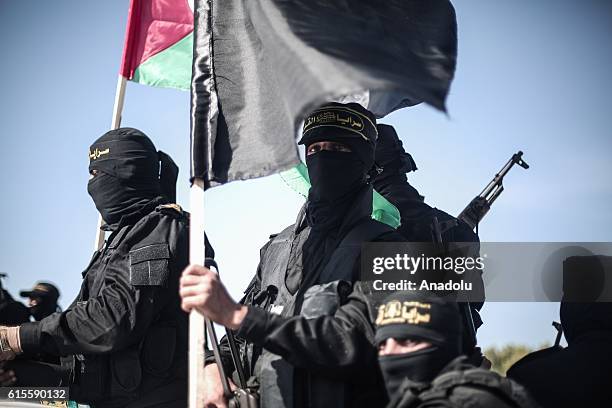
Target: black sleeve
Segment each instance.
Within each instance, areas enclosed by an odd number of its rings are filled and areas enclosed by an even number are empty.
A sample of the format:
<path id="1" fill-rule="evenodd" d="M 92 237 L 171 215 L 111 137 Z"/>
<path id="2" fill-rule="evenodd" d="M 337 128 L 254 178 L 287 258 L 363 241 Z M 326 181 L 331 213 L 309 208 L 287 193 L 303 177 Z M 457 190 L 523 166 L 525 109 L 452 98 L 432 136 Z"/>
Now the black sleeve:
<path id="1" fill-rule="evenodd" d="M 117 277 L 114 283 L 107 286 L 95 297 L 90 299 L 84 304 L 78 304 L 64 312 L 52 315 L 38 322 L 27 323 L 21 326 L 20 333 L 21 342 L 24 352 L 42 352 L 57 355 L 106 353 L 121 349 L 139 341 L 150 324 L 159 308 L 164 305 L 167 297 L 163 290 L 148 287 L 138 288 L 132 287 L 127 280 Z"/>
<path id="2" fill-rule="evenodd" d="M 54 314 L 38 322 L 27 323 L 21 326 L 20 333 L 21 346 L 26 353 L 46 353 L 57 355 L 107 353 L 122 349 L 139 342 L 154 319 L 167 304 L 170 299 L 178 301 L 178 277 L 188 262 L 187 227 L 171 217 L 164 217 L 161 221 L 153 223 L 147 230 L 146 237 L 156 242 L 168 242 L 169 262 L 160 262 L 148 267 L 152 270 L 158 266 L 162 275 L 167 274 L 165 282 L 156 281 L 153 277 L 151 282 L 136 282 L 130 277 L 129 262 L 109 262 L 105 271 L 105 286 L 98 294 L 92 297 L 85 303 L 77 303 L 66 311 Z M 136 244 L 135 249 L 145 245 L 147 241 Z"/>
<path id="3" fill-rule="evenodd" d="M 285 317 L 270 313 L 255 307 L 250 307 L 246 316 L 237 334 L 248 341 L 265 348 L 271 352 L 280 355 L 294 366 L 313 371 L 323 371 L 328 374 L 344 377 L 359 374 L 376 364 L 377 353 L 373 343 L 374 332 L 368 317 L 367 305 L 360 297 L 351 294 L 345 304 L 338 309 L 334 315 L 307 319 L 301 316 Z"/>

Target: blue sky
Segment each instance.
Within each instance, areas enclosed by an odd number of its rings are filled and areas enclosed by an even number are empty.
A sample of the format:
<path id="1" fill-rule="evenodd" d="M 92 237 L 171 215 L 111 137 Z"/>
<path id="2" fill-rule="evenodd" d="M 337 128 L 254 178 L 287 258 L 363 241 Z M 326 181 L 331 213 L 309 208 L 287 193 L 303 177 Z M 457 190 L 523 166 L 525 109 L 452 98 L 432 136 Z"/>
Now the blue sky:
<path id="1" fill-rule="evenodd" d="M 459 29 L 458 71 L 448 100 L 449 117 L 424 106 L 401 110 L 381 121 L 394 125 L 420 169 L 408 177 L 432 205 L 456 215 L 477 194 L 513 152 L 523 150 L 530 170 L 514 169 L 505 182 L 506 189 L 481 226 L 481 241 L 612 241 L 612 117 L 610 113 L 612 58 L 612 3 L 601 1 L 504 1 L 476 0 L 456 4 Z M 11 275 L 5 284 L 13 294 L 40 279 L 53 280 L 62 290 L 61 304 L 68 305 L 79 289 L 82 271 L 91 255 L 97 214 L 86 191 L 89 144 L 109 128 L 115 86 L 122 49 L 128 1 L 89 2 L 62 0 L 47 2 L 24 0 L 0 2 L 1 97 L 0 224 L 0 270 Z M 205 204 L 207 231 L 216 249 L 222 276 L 237 298 L 257 267 L 259 250 L 269 235 L 292 223 L 303 200 L 275 176 L 234 183 L 208 191 Z M 158 148 L 171 154 L 180 166 L 179 202 L 188 208 L 189 94 L 184 92 L 128 84 L 122 125 L 140 128 L 154 140 Z M 558 316 L 558 304 L 487 304 L 484 309 L 485 325 L 478 334 L 481 345 L 515 342 L 537 345 L 555 338 L 550 322 Z"/>

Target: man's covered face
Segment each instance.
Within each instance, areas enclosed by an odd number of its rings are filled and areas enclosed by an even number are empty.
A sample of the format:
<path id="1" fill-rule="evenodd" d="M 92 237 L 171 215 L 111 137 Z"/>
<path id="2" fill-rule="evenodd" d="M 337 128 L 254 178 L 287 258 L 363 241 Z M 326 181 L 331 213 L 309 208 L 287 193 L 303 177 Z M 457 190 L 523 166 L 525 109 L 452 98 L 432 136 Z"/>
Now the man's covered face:
<path id="1" fill-rule="evenodd" d="M 309 195 L 309 201 L 322 203 L 335 202 L 349 196 L 366 183 L 366 176 L 374 162 L 374 151 L 377 134 L 376 120 L 373 114 L 358 104 L 352 103 L 347 104 L 329 103 L 311 112 L 305 119 L 302 137 L 299 143 L 306 145 L 306 162 L 312 186 Z"/>
<path id="2" fill-rule="evenodd" d="M 90 164 L 89 169 L 91 176 L 88 185 L 88 191 L 102 217 L 107 224 L 112 225 L 118 223 L 122 217 L 131 213 L 138 207 L 161 194 L 159 179 L 159 162 L 158 153 L 153 144 L 148 137 L 138 130 L 129 128 L 121 128 L 107 133 L 98 139 L 90 148 Z"/>
<path id="3" fill-rule="evenodd" d="M 57 306 L 56 302 L 46 298 L 42 297 L 30 297 L 28 303 L 30 310 L 31 314 L 37 322 L 52 314 L 57 310 Z"/>
<path id="4" fill-rule="evenodd" d="M 403 143 L 399 138 L 395 130 L 392 126 L 383 124 L 377 124 L 378 136 L 375 154 L 375 161 L 377 166 L 383 171 L 375 177 L 373 181 L 375 185 L 385 179 L 392 176 L 401 175 L 418 169 L 411 155 L 404 150 Z"/>
<path id="5" fill-rule="evenodd" d="M 433 380 L 443 368 L 456 354 L 452 353 L 441 347 L 432 344 L 428 342 L 415 339 L 397 339 L 392 337 L 383 341 L 379 346 L 379 362 L 389 397 L 393 397 L 398 391 L 403 381 L 407 379 L 414 382 L 429 382 Z"/>
<path id="6" fill-rule="evenodd" d="M 429 294 L 407 291 L 393 293 L 379 306 L 376 321 L 377 329 L 375 339 L 379 347 L 379 362 L 389 396 L 394 397 L 404 380 L 419 383 L 432 381 L 449 362 L 460 354 L 461 336 L 460 316 L 457 304 Z"/>
<path id="7" fill-rule="evenodd" d="M 118 223 L 122 216 L 129 214 L 133 209 L 144 201 L 151 200 L 160 194 L 159 185 L 152 183 L 133 183 L 108 174 L 103 172 L 98 172 L 95 176 L 90 179 L 88 183 L 88 192 L 105 222 L 110 225 Z"/>
<path id="8" fill-rule="evenodd" d="M 307 145 L 306 156 L 306 162 L 312 187 L 310 193 L 313 200 L 319 201 L 334 202 L 359 189 L 365 182 L 366 169 L 364 163 L 352 151 L 346 144 L 332 141 L 321 141 Z"/>

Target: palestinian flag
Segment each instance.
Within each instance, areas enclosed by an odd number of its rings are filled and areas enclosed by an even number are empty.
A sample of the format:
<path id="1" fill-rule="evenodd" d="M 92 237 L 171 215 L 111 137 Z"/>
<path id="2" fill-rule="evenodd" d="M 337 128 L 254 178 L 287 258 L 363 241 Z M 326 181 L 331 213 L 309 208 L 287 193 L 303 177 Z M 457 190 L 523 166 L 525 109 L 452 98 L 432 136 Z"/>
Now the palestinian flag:
<path id="1" fill-rule="evenodd" d="M 151 86 L 182 89 L 186 90 L 190 88 L 193 53 L 193 0 L 131 0 L 129 9 L 125 43 L 120 75 L 131 81 Z"/>

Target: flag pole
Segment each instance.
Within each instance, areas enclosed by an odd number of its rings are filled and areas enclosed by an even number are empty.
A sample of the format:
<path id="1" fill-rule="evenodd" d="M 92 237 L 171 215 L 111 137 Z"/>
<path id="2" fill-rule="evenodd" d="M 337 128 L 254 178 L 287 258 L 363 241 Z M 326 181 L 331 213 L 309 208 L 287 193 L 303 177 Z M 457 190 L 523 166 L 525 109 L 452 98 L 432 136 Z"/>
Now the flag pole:
<path id="1" fill-rule="evenodd" d="M 189 316 L 189 408 L 203 408 L 204 360 L 205 332 L 204 327 L 204 316 L 193 309 Z M 204 265 L 205 261 L 204 209 L 204 180 L 200 178 L 195 178 L 190 189 L 190 208 L 191 212 L 190 219 L 190 264 Z"/>
<path id="2" fill-rule="evenodd" d="M 127 80 L 124 76 L 120 75 L 119 74 L 116 89 L 111 126 L 111 131 L 120 127 L 122 111 L 124 103 L 125 92 Z M 98 219 L 94 247 L 94 251 L 100 250 L 104 244 L 105 236 L 105 232 L 101 229 L 102 223 L 102 218 L 99 214 Z"/>

